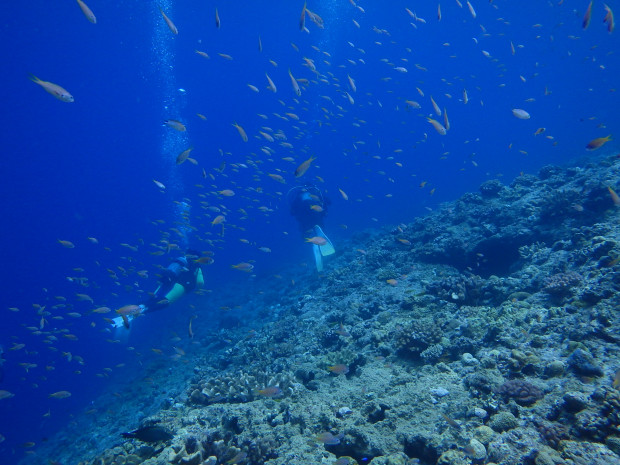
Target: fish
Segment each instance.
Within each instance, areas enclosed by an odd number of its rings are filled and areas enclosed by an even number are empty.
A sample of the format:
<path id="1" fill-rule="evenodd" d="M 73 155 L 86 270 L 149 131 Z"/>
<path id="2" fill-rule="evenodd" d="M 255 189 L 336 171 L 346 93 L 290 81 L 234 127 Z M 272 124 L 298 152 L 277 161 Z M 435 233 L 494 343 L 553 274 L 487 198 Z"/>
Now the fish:
<path id="1" fill-rule="evenodd" d="M 326 369 L 332 373 L 339 374 L 337 375 L 342 374 L 346 375 L 349 371 L 349 367 L 345 364 L 336 364 L 334 365 L 326 367 L 328 368 Z"/>
<path id="2" fill-rule="evenodd" d="M 434 100 L 432 96 L 430 96 L 430 99 L 435 112 L 437 116 L 441 116 L 442 114 L 441 110 L 437 104 Z"/>
<path id="3" fill-rule="evenodd" d="M 171 128 L 180 132 L 185 132 L 186 130 L 186 126 L 178 120 L 168 119 L 163 122 L 163 124 Z"/>
<path id="4" fill-rule="evenodd" d="M 441 415 L 448 424 L 454 428 L 458 430 L 461 430 L 462 427 L 455 421 L 449 417 L 445 414 L 441 412 L 440 413 Z"/>
<path id="5" fill-rule="evenodd" d="M 323 207 L 319 205 L 311 205 L 310 208 L 312 210 L 319 213 L 324 211 Z"/>
<path id="6" fill-rule="evenodd" d="M 131 305 L 126 305 L 116 310 L 117 314 L 126 316 L 131 315 L 136 315 L 141 314 L 142 310 L 140 306 L 138 305 L 133 305 L 129 304 Z"/>
<path id="7" fill-rule="evenodd" d="M 446 108 L 444 106 L 443 115 L 444 121 L 444 125 L 446 129 L 446 131 L 450 130 L 450 124 Z"/>
<path id="8" fill-rule="evenodd" d="M 121 433 L 122 438 L 128 438 L 137 439 L 143 442 L 151 443 L 163 441 L 167 441 L 173 438 L 174 436 L 168 429 L 163 427 L 154 425 L 155 426 L 147 426 L 139 428 L 131 432 Z"/>
<path id="9" fill-rule="evenodd" d="M 344 200 L 348 200 L 348 196 L 347 195 L 342 189 L 338 189 L 341 195 Z"/>
<path id="10" fill-rule="evenodd" d="M 315 236 L 310 238 L 305 238 L 305 241 L 319 246 L 323 246 L 323 245 L 327 244 L 327 242 L 326 238 L 319 236 Z"/>
<path id="11" fill-rule="evenodd" d="M 190 319 L 188 329 L 188 335 L 190 339 L 193 339 L 194 337 L 194 333 L 192 327 L 192 323 L 195 318 L 197 318 L 197 315 L 193 315 Z"/>
<path id="12" fill-rule="evenodd" d="M 4 399 L 8 399 L 13 397 L 16 395 L 6 390 L 0 390 L 0 400 Z"/>
<path id="13" fill-rule="evenodd" d="M 445 127 L 439 122 L 434 119 L 427 117 L 427 121 L 431 124 L 440 135 L 446 135 L 447 131 Z"/>
<path id="14" fill-rule="evenodd" d="M 61 244 L 63 247 L 68 248 L 75 248 L 75 245 L 70 241 L 64 240 L 60 240 L 59 238 L 58 243 Z"/>
<path id="15" fill-rule="evenodd" d="M 219 224 L 225 221 L 225 217 L 223 215 L 219 215 L 214 218 L 214 219 L 211 223 L 212 226 L 215 225 Z"/>
<path id="16" fill-rule="evenodd" d="M 235 265 L 231 265 L 232 268 L 236 269 L 241 271 L 250 272 L 254 269 L 254 265 L 250 264 L 250 263 L 243 262 Z"/>
<path id="17" fill-rule="evenodd" d="M 219 29 L 221 24 L 219 15 L 218 10 L 219 9 L 215 8 L 215 22 L 216 28 L 218 28 Z"/>
<path id="18" fill-rule="evenodd" d="M 104 307 L 99 307 L 91 311 L 94 313 L 103 314 L 108 313 L 112 310 L 108 307 Z"/>
<path id="19" fill-rule="evenodd" d="M 277 89 L 275 85 L 267 73 L 265 73 L 267 79 L 269 84 L 267 88 L 273 92 L 276 93 L 277 91 Z"/>
<path id="20" fill-rule="evenodd" d="M 289 67 L 288 73 L 290 77 L 292 86 L 294 91 L 297 96 L 301 96 L 301 90 L 298 83 L 295 79 L 291 72 L 290 68 Z"/>
<path id="21" fill-rule="evenodd" d="M 53 393 L 48 396 L 50 398 L 60 399 L 64 399 L 70 397 L 72 394 L 68 391 L 59 391 L 54 393 Z"/>
<path id="22" fill-rule="evenodd" d="M 526 111 L 522 109 L 516 108 L 515 108 L 511 110 L 513 115 L 517 118 L 520 119 L 527 120 L 525 119 L 530 119 L 530 114 Z"/>
<path id="23" fill-rule="evenodd" d="M 611 135 L 607 135 L 609 136 L 597 138 L 590 141 L 586 146 L 586 150 L 591 151 L 595 150 L 601 147 L 606 143 L 611 140 Z"/>
<path id="24" fill-rule="evenodd" d="M 340 444 L 341 439 L 345 436 L 341 433 L 335 436 L 330 432 L 324 432 L 314 437 L 314 440 L 319 443 L 326 445 L 336 445 Z"/>
<path id="25" fill-rule="evenodd" d="M 77 0 L 77 2 L 82 12 L 87 19 L 87 20 L 93 24 L 96 24 L 97 21 L 95 16 L 88 6 L 81 0 Z"/>
<path id="26" fill-rule="evenodd" d="M 168 27 L 173 34 L 178 35 L 178 30 L 176 26 L 174 24 L 163 11 L 160 7 L 160 12 L 164 19 Z"/>
<path id="27" fill-rule="evenodd" d="M 193 147 L 190 147 L 179 154 L 176 159 L 176 164 L 179 165 L 183 163 L 183 162 L 187 160 L 190 154 L 193 149 Z"/>
<path id="28" fill-rule="evenodd" d="M 74 102 L 74 98 L 67 90 L 60 86 L 51 82 L 42 80 L 31 74 L 30 78 L 32 81 L 41 86 L 44 90 L 63 102 L 71 103 Z"/>
<path id="29" fill-rule="evenodd" d="M 398 283 L 399 282 L 395 279 L 387 279 L 386 282 L 387 283 L 391 285 L 392 286 L 396 286 Z"/>
<path id="30" fill-rule="evenodd" d="M 305 28 L 305 24 L 306 8 L 307 3 L 305 0 L 304 5 L 301 13 L 299 25 L 302 32 Z"/>
<path id="31" fill-rule="evenodd" d="M 620 206 L 620 198 L 613 189 L 609 186 L 608 185 L 608 190 L 615 206 Z"/>
<path id="32" fill-rule="evenodd" d="M 612 33 L 615 27 L 614 17 L 613 13 L 611 9 L 608 5 L 604 4 L 604 9 L 606 10 L 606 14 L 604 18 L 604 23 L 607 23 L 607 29 L 609 33 Z"/>
<path id="33" fill-rule="evenodd" d="M 286 182 L 284 178 L 281 175 L 277 174 L 268 174 L 269 177 L 276 181 L 281 183 L 285 183 Z"/>
<path id="34" fill-rule="evenodd" d="M 217 192 L 221 195 L 223 196 L 230 197 L 235 195 L 234 191 L 230 189 L 225 189 Z"/>
<path id="35" fill-rule="evenodd" d="M 210 58 L 208 54 L 206 52 L 195 49 L 195 53 L 203 57 L 208 59 Z M 200 114 L 198 114 L 199 116 L 200 118 Z"/>
<path id="36" fill-rule="evenodd" d="M 593 2 L 591 0 L 584 15 L 582 22 L 582 28 L 586 30 L 589 25 L 591 20 L 591 14 Z"/>
<path id="37" fill-rule="evenodd" d="M 356 86 L 354 81 L 351 77 L 351 76 L 347 74 L 347 76 L 348 82 L 350 87 L 353 92 L 356 92 Z"/>
<path id="38" fill-rule="evenodd" d="M 309 168 L 311 164 L 316 158 L 315 158 L 311 156 L 310 158 L 306 160 L 297 167 L 295 171 L 295 177 L 300 177 L 306 173 Z"/>
<path id="39" fill-rule="evenodd" d="M 234 465 L 240 463 L 246 459 L 248 455 L 245 451 L 240 451 L 234 456 L 225 463 L 229 465 Z"/>
<path id="40" fill-rule="evenodd" d="M 164 184 L 154 179 L 153 180 L 153 181 L 156 185 L 158 188 L 162 189 L 162 190 L 166 188 Z"/>
<path id="41" fill-rule="evenodd" d="M 248 137 L 244 129 L 239 125 L 236 122 L 232 124 L 237 130 L 239 133 L 239 134 L 244 142 L 248 142 Z"/>
<path id="42" fill-rule="evenodd" d="M 317 14 L 310 11 L 306 6 L 305 10 L 307 15 L 311 21 L 317 25 L 320 29 L 324 29 L 324 22 L 322 18 Z"/>
<path id="43" fill-rule="evenodd" d="M 476 13 L 472 4 L 468 1 L 466 2 L 471 15 L 472 15 L 473 18 L 476 18 Z"/>
<path id="44" fill-rule="evenodd" d="M 283 391 L 277 386 L 267 386 L 266 388 L 260 389 L 256 391 L 259 396 L 270 398 L 279 397 L 283 395 Z"/>

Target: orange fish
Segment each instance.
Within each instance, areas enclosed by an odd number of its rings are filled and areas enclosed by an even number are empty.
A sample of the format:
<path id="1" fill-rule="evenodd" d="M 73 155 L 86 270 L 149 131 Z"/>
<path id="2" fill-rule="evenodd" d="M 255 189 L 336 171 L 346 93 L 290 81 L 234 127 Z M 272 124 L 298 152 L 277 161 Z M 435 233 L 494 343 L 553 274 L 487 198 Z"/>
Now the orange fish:
<path id="1" fill-rule="evenodd" d="M 241 271 L 250 272 L 253 270 L 254 267 L 255 266 L 249 263 L 243 262 L 235 265 L 231 265 L 231 267 Z"/>
<path id="2" fill-rule="evenodd" d="M 179 154 L 176 159 L 176 163 L 177 165 L 181 164 L 188 159 L 188 158 L 190 154 L 193 149 L 193 147 L 190 147 Z"/>
<path id="3" fill-rule="evenodd" d="M 608 190 L 615 206 L 620 206 L 620 198 L 612 188 L 608 186 Z"/>
<path id="4" fill-rule="evenodd" d="M 257 389 L 257 394 L 263 397 L 273 398 L 276 397 L 282 396 L 283 394 L 282 390 L 277 386 L 269 386 L 262 389 L 258 390 Z"/>
<path id="5" fill-rule="evenodd" d="M 590 1 L 585 14 L 583 18 L 582 25 L 583 29 L 585 29 L 589 26 L 591 18 L 591 13 L 593 1 Z"/>
<path id="6" fill-rule="evenodd" d="M 431 124 L 440 135 L 446 135 L 447 131 L 445 127 L 439 122 L 434 119 L 427 117 L 427 121 Z"/>
<path id="7" fill-rule="evenodd" d="M 245 131 L 240 125 L 235 122 L 235 123 L 231 124 L 238 130 L 239 134 L 244 142 L 248 142 L 248 137 Z"/>
<path id="8" fill-rule="evenodd" d="M 160 11 L 168 27 L 172 33 L 176 35 L 178 34 L 178 30 L 174 24 L 166 15 L 160 7 Z"/>
<path id="9" fill-rule="evenodd" d="M 309 159 L 305 161 L 296 168 L 295 173 L 295 177 L 301 177 L 309 168 L 311 164 L 316 158 L 312 157 L 309 158 Z"/>
<path id="10" fill-rule="evenodd" d="M 607 135 L 609 136 L 597 138 L 590 141 L 586 146 L 586 150 L 591 151 L 595 150 L 601 147 L 607 142 L 611 140 L 611 135 Z"/>
<path id="11" fill-rule="evenodd" d="M 132 315 L 136 315 L 141 313 L 141 307 L 137 305 L 126 305 L 116 310 L 116 313 L 123 316 Z"/>
<path id="12" fill-rule="evenodd" d="M 346 375 L 349 371 L 349 367 L 347 365 L 343 364 L 336 364 L 328 367 L 327 370 L 333 373 L 338 374 L 342 374 Z"/>
<path id="13" fill-rule="evenodd" d="M 88 6 L 81 0 L 77 0 L 77 2 L 81 10 L 85 16 L 92 24 L 96 24 L 96 18 L 95 16 Z"/>
<path id="14" fill-rule="evenodd" d="M 219 224 L 225 221 L 225 217 L 223 215 L 219 215 L 214 218 L 214 219 L 211 223 L 212 226 L 215 225 Z"/>
<path id="15" fill-rule="evenodd" d="M 607 23 L 607 29 L 609 33 L 613 32 L 614 28 L 615 28 L 614 17 L 613 13 L 610 7 L 605 4 L 604 3 L 604 7 L 606 11 L 606 14 L 604 18 L 604 22 Z"/>
<path id="16" fill-rule="evenodd" d="M 312 210 L 320 213 L 321 211 L 322 213 L 324 209 L 319 205 L 314 205 L 310 206 L 310 210 L 311 208 Z"/>
<path id="17" fill-rule="evenodd" d="M 317 236 L 313 236 L 315 237 L 307 238 L 306 237 L 305 241 L 319 246 L 323 246 L 323 245 L 327 244 L 327 240 L 323 237 Z"/>

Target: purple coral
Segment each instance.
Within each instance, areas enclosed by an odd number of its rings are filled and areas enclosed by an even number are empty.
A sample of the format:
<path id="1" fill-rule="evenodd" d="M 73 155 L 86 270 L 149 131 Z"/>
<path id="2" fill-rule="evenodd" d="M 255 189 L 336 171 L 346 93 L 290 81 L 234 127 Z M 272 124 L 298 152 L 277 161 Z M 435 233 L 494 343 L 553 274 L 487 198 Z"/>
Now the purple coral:
<path id="1" fill-rule="evenodd" d="M 512 380 L 508 380 L 497 389 L 497 393 L 508 399 L 514 399 L 519 405 L 526 406 L 534 403 L 543 397 L 543 392 L 537 387 L 523 380 L 517 379 Z"/>
<path id="2" fill-rule="evenodd" d="M 579 274 L 574 272 L 567 272 L 565 273 L 559 273 L 551 276 L 545 279 L 545 284 L 544 291 L 553 295 L 564 295 L 570 293 L 572 287 L 576 286 L 581 282 L 581 278 Z"/>

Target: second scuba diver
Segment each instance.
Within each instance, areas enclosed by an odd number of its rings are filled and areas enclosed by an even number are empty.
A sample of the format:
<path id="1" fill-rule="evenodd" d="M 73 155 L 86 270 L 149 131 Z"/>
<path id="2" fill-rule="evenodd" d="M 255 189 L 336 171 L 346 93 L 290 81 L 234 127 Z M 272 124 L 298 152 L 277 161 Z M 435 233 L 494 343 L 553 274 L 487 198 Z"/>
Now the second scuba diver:
<path id="1" fill-rule="evenodd" d="M 129 329 L 129 321 L 140 315 L 165 308 L 176 301 L 186 293 L 190 292 L 197 288 L 201 288 L 204 284 L 204 277 L 200 266 L 199 253 L 189 250 L 183 255 L 175 258 L 163 272 L 159 280 L 159 285 L 150 298 L 144 303 L 137 305 L 127 305 L 116 311 L 120 316 L 112 319 L 114 328 L 124 327 Z"/>
<path id="2" fill-rule="evenodd" d="M 304 236 L 307 242 L 311 243 L 316 267 L 318 272 L 323 271 L 323 258 L 335 253 L 335 250 L 330 240 L 323 231 L 323 220 L 326 214 L 329 203 L 329 199 L 325 198 L 319 189 L 315 186 L 311 184 L 293 187 L 287 194 L 287 198 L 289 205 L 291 214 L 298 222 L 301 232 Z"/>

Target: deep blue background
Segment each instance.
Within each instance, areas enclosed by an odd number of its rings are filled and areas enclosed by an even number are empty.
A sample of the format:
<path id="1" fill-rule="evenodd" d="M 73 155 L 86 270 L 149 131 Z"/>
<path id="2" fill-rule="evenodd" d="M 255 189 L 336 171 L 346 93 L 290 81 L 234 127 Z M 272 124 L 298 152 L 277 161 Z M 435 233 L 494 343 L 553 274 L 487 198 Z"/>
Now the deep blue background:
<path id="1" fill-rule="evenodd" d="M 167 265 L 167 258 L 148 254 L 179 217 L 177 201 L 191 203 L 192 247 L 215 251 L 215 263 L 206 269 L 208 289 L 216 290 L 251 276 L 230 269 L 231 264 L 254 259 L 256 274 L 266 275 L 294 267 L 310 258 L 280 196 L 296 183 L 292 171 L 313 154 L 317 159 L 301 181 L 319 182 L 333 201 L 325 227 L 335 243 L 360 229 L 405 222 L 495 176 L 507 182 L 520 173 L 587 155 L 584 148 L 589 139 L 618 133 L 618 32 L 606 32 L 601 4 L 595 5 L 590 29 L 580 28 L 587 1 L 538 2 L 535 10 L 510 1 L 476 1 L 477 18 L 451 0 L 441 2 L 443 18 L 437 21 L 437 2 L 363 2 L 364 14 L 348 2 L 309 2 L 308 7 L 323 17 L 326 29 L 320 30 L 306 18 L 309 34 L 298 31 L 302 2 L 162 2 L 162 6 L 181 32 L 172 37 L 152 1 L 88 2 L 99 22 L 90 25 L 74 2 L 32 2 L 3 2 L 0 11 L 3 96 L 1 118 L 0 198 L 2 202 L 2 296 L 0 342 L 6 350 L 16 343 L 26 343 L 24 350 L 8 351 L 2 388 L 17 394 L 12 399 L 0 400 L 0 454 L 13 460 L 24 451 L 19 444 L 49 436 L 106 388 L 106 381 L 94 375 L 127 360 L 126 347 L 107 343 L 100 315 L 87 315 L 93 305 L 75 300 L 75 293 L 88 293 L 97 304 L 115 308 L 138 299 L 136 282 L 145 292 L 155 288 L 155 264 Z M 43 305 L 56 316 L 68 309 L 49 309 L 58 302 L 53 296 L 64 296 L 85 317 L 50 321 L 43 331 L 55 329 L 60 341 L 50 345 L 26 327 L 38 327 L 40 318 L 32 304 Z M 447 136 L 438 135 L 423 117 L 432 114 L 429 96 L 449 112 L 451 128 Z M 75 103 L 61 103 L 27 79 L 30 73 L 64 87 L 75 96 Z M 212 233 L 218 230 L 200 207 L 200 201 L 228 208 L 224 238 Z M 264 140 L 258 133 L 262 126 L 284 131 L 293 151 Z M 106 270 L 119 267 L 150 270 L 148 280 L 130 272 L 115 284 Z M 296 103 L 287 70 L 310 81 Z M 177 154 L 191 145 L 199 166 L 173 164 Z M 183 120 L 189 131 L 181 135 L 160 124 L 167 118 Z M 57 390 L 70 390 L 73 396 L 60 402 L 46 397 Z M 533 117 L 525 121 L 513 117 L 511 108 L 525 108 Z M 192 301 L 204 312 L 217 312 L 205 297 Z M 137 348 L 148 352 L 149 336 L 134 336 Z M 67 281 L 66 276 L 87 276 L 89 288 Z M 67 361 L 63 351 L 83 356 L 85 366 Z M 242 124 L 251 140 L 244 144 L 232 124 Z M 303 63 L 303 57 L 314 59 L 321 81 Z M 266 89 L 266 71 L 278 86 L 276 95 Z M 227 199 L 212 192 L 232 188 L 237 195 Z M 298 114 L 302 123 L 277 117 L 287 112 Z M 63 328 L 78 336 L 80 341 L 62 340 Z M 284 175 L 287 186 L 273 181 L 267 173 Z M 214 27 L 214 6 L 218 6 L 222 29 Z M 422 110 L 406 109 L 407 99 L 420 102 Z M 73 241 L 75 249 L 61 248 L 57 239 Z M 357 93 L 348 89 L 347 74 L 356 80 Z M 169 186 L 163 194 L 154 186 L 153 178 Z M 167 322 L 165 312 L 152 319 L 155 325 Z M 404 7 L 416 12 L 426 23 L 412 19 Z M 275 149 L 273 157 L 259 150 L 262 145 Z M 467 89 L 470 103 L 462 104 L 462 89 Z M 19 363 L 38 364 L 27 373 Z M 209 53 L 208 60 L 194 53 L 195 48 Z M 271 255 L 256 250 L 259 246 L 271 247 Z M 224 161 L 228 164 L 222 174 L 214 170 Z M 338 187 L 350 196 L 346 203 L 338 193 Z M 202 168 L 216 179 L 202 179 Z M 393 70 L 397 65 L 409 69 L 405 74 Z M 617 147 L 614 141 L 601 150 L 610 151 Z M 533 136 L 539 126 L 547 129 L 542 135 Z M 343 91 L 356 99 L 351 106 Z M 120 243 L 139 247 L 135 253 Z M 217 55 L 231 54 L 232 62 Z M 260 35 L 264 51 L 257 51 Z M 261 213 L 260 205 L 274 211 Z"/>

